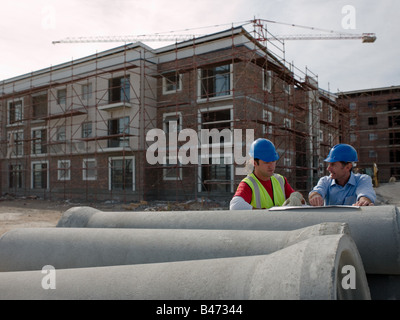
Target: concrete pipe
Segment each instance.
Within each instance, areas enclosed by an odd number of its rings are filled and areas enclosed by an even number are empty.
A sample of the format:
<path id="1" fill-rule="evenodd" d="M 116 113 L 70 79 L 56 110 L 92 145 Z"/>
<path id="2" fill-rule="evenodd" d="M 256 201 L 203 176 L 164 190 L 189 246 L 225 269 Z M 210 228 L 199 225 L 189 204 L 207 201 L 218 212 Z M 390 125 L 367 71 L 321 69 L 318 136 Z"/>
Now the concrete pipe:
<path id="1" fill-rule="evenodd" d="M 51 265 L 59 269 L 106 266 L 190 260 L 268 254 L 309 238 L 322 235 L 349 233 L 347 224 L 337 223 L 324 223 L 292 231 L 221 230 L 155 229 L 106 229 L 92 228 L 88 229 L 78 228 L 22 228 L 9 231 L 0 238 L 0 272 L 17 271 L 40 270 L 46 265 Z"/>
<path id="2" fill-rule="evenodd" d="M 352 239 L 346 234 L 313 237 L 267 255 L 263 255 L 173 262 L 104 267 L 35 271 L 6 272 L 0 273 L 0 299 L 102 299 L 201 300 L 298 299 L 370 299 L 370 294 L 360 256 Z M 347 271 L 349 266 L 351 271 Z"/>
<path id="3" fill-rule="evenodd" d="M 400 266 L 399 215 L 398 208 L 394 206 L 372 206 L 359 208 L 347 207 L 322 207 L 318 208 L 294 207 L 285 211 L 199 211 L 162 212 L 104 212 L 88 207 L 77 207 L 67 210 L 60 219 L 57 226 L 62 227 L 127 228 L 178 228 L 183 229 L 187 228 L 202 229 L 293 230 L 326 222 L 340 222 L 349 224 L 350 232 L 358 247 L 367 273 L 376 274 L 400 274 Z"/>
<path id="4" fill-rule="evenodd" d="M 387 275 L 371 274 L 367 274 L 367 279 L 370 290 L 371 295 L 371 299 L 376 300 L 400 300 L 400 275 Z"/>

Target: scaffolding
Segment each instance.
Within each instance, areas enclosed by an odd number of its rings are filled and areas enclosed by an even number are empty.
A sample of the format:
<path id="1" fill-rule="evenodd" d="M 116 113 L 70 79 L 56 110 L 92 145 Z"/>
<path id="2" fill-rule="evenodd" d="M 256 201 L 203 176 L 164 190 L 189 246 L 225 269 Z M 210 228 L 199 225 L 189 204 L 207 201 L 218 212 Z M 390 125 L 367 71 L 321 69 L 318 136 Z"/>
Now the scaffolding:
<path id="1" fill-rule="evenodd" d="M 251 130 L 252 138 L 266 137 L 274 143 L 280 156 L 276 171 L 285 176 L 294 189 L 307 194 L 320 176 L 324 175 L 323 160 L 331 147 L 337 143 L 348 141 L 347 124 L 349 117 L 348 109 L 337 101 L 335 95 L 319 89 L 317 76 L 307 69 L 303 72 L 285 60 L 284 42 L 272 38 L 265 26 L 254 24 L 252 33 L 241 26 L 160 48 L 155 50 L 141 43 L 129 44 L 50 68 L 2 81 L 0 86 L 1 174 L 0 192 L 26 196 L 35 195 L 48 199 L 82 199 L 87 201 L 112 200 L 127 202 L 153 199 L 184 200 L 203 198 L 231 198 L 243 177 L 244 163 L 237 160 L 236 147 L 241 158 L 245 158 L 249 147 L 245 130 Z M 149 151 L 155 149 L 154 155 L 159 160 L 155 163 L 149 162 Z M 234 135 L 237 130 L 242 136 Z"/>

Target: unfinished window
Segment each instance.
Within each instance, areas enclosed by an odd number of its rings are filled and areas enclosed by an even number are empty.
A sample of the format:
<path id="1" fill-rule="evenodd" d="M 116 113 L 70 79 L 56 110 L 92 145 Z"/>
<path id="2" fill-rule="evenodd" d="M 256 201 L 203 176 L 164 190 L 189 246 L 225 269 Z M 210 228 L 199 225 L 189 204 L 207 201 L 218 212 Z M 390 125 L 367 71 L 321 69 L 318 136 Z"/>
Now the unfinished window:
<path id="1" fill-rule="evenodd" d="M 182 116 L 180 112 L 176 113 L 169 113 L 163 114 L 163 129 L 165 133 L 167 141 L 168 148 L 172 148 L 178 141 L 172 142 L 169 141 L 169 134 L 174 133 L 179 134 L 182 128 Z M 163 174 L 163 180 L 182 180 L 182 168 L 179 167 L 180 163 L 177 156 L 178 147 L 179 146 L 175 145 L 176 150 L 168 150 L 176 156 L 171 156 L 166 157 L 165 161 L 163 161 L 164 165 Z"/>
<path id="2" fill-rule="evenodd" d="M 287 157 L 285 157 L 284 160 L 284 168 L 286 169 L 284 169 L 286 173 L 290 173 L 292 171 L 291 168 L 292 162 L 291 158 Z"/>
<path id="3" fill-rule="evenodd" d="M 284 81 L 282 85 L 283 87 L 284 92 L 287 94 L 291 94 L 291 85 L 288 83 Z"/>
<path id="4" fill-rule="evenodd" d="M 201 191 L 213 191 L 232 192 L 233 185 L 232 168 L 232 161 L 233 157 L 232 152 L 232 132 L 231 128 L 232 116 L 232 111 L 231 107 L 226 109 L 211 109 L 201 110 L 201 129 L 208 129 L 208 136 L 201 136 L 201 147 L 212 148 L 207 155 L 201 157 L 201 183 L 199 189 Z M 223 152 L 221 149 L 223 145 Z"/>
<path id="5" fill-rule="evenodd" d="M 163 94 L 166 94 L 175 93 L 182 90 L 182 75 L 176 72 L 171 72 L 173 73 L 164 74 L 162 78 L 162 82 Z"/>
<path id="6" fill-rule="evenodd" d="M 232 178 L 232 164 L 225 164 L 227 163 L 231 163 L 231 159 L 226 157 L 224 154 L 219 156 L 212 156 L 212 164 L 203 166 L 201 171 L 202 173 L 202 185 L 201 191 L 227 192 L 231 192 Z"/>
<path id="7" fill-rule="evenodd" d="M 369 141 L 374 141 L 378 139 L 378 134 L 374 133 L 370 133 L 369 135 L 368 133 Z"/>
<path id="8" fill-rule="evenodd" d="M 272 88 L 272 71 L 264 69 L 263 70 L 263 90 L 265 90 L 269 92 L 271 92 Z"/>
<path id="9" fill-rule="evenodd" d="M 39 94 L 32 96 L 32 114 L 33 118 L 38 119 L 42 118 L 47 116 L 48 112 L 48 97 L 47 93 L 43 94 Z"/>
<path id="10" fill-rule="evenodd" d="M 134 157 L 117 157 L 115 158 L 110 158 L 109 163 L 110 187 L 109 185 L 110 190 L 118 190 L 120 191 L 125 190 L 130 191 L 128 190 L 135 191 L 134 180 Z"/>
<path id="11" fill-rule="evenodd" d="M 268 135 L 272 134 L 272 130 L 273 130 L 271 123 L 272 125 L 272 113 L 271 111 L 263 110 L 263 121 L 266 122 L 265 124 L 263 124 L 263 133 L 267 135 Z"/>
<path id="12" fill-rule="evenodd" d="M 317 108 L 320 113 L 322 113 L 323 109 L 323 101 L 319 100 L 318 102 L 317 100 Z"/>
<path id="13" fill-rule="evenodd" d="M 400 132 L 396 132 L 392 133 L 393 132 L 389 133 L 389 144 L 392 145 L 396 145 L 400 144 Z"/>
<path id="14" fill-rule="evenodd" d="M 369 107 L 367 108 L 373 109 L 377 107 L 377 101 L 368 101 L 367 106 Z"/>
<path id="15" fill-rule="evenodd" d="M 284 128 L 289 129 L 293 126 L 292 125 L 291 119 L 288 118 L 284 118 L 283 125 L 284 123 Z"/>
<path id="16" fill-rule="evenodd" d="M 180 161 L 179 161 L 178 157 L 166 157 L 166 159 L 163 170 L 163 180 L 182 180 L 182 169 Z"/>
<path id="17" fill-rule="evenodd" d="M 82 175 L 83 180 L 87 181 L 90 180 L 92 181 L 97 180 L 97 163 L 95 159 L 84 159 L 82 163 L 82 167 L 83 173 L 82 171 L 83 177 Z"/>
<path id="18" fill-rule="evenodd" d="M 333 121 L 333 108 L 334 107 L 330 106 L 328 108 L 328 121 Z"/>
<path id="19" fill-rule="evenodd" d="M 397 116 L 389 116 L 388 119 L 388 123 L 389 127 L 395 127 L 400 126 L 400 117 L 399 115 Z"/>
<path id="20" fill-rule="evenodd" d="M 369 158 L 376 158 L 377 156 L 377 154 L 375 150 L 369 150 Z"/>
<path id="21" fill-rule="evenodd" d="M 32 180 L 31 178 L 32 184 L 32 189 L 47 189 L 48 187 L 48 165 L 47 161 L 45 162 L 33 162 L 32 165 Z"/>
<path id="22" fill-rule="evenodd" d="M 182 114 L 179 112 L 175 113 L 169 113 L 163 114 L 163 129 L 166 135 L 173 132 L 179 133 L 182 129 L 182 122 L 181 124 L 182 118 Z"/>
<path id="23" fill-rule="evenodd" d="M 23 131 L 19 131 L 17 132 L 13 132 L 8 135 L 8 139 L 7 158 L 10 158 L 11 156 L 15 157 L 24 155 L 23 154 L 23 142 L 24 136 Z"/>
<path id="24" fill-rule="evenodd" d="M 400 151 L 398 150 L 390 150 L 390 152 L 389 156 L 390 162 L 400 162 Z"/>
<path id="25" fill-rule="evenodd" d="M 358 105 L 354 102 L 350 102 L 352 103 L 349 103 L 349 109 L 353 111 L 356 110 L 357 106 Z"/>
<path id="26" fill-rule="evenodd" d="M 20 164 L 11 164 L 13 165 L 9 165 L 9 188 L 22 188 L 23 182 L 22 183 L 24 174 L 23 172 L 22 165 Z"/>
<path id="27" fill-rule="evenodd" d="M 124 77 L 120 77 L 109 79 L 108 91 L 109 95 L 109 103 L 124 102 L 129 102 L 130 100 L 130 78 L 131 77 L 128 76 Z"/>
<path id="28" fill-rule="evenodd" d="M 318 175 L 320 176 L 324 176 L 324 174 L 326 171 L 326 170 L 321 162 L 320 164 L 319 162 L 318 171 Z"/>
<path id="29" fill-rule="evenodd" d="M 389 111 L 400 110 L 400 99 L 392 99 L 388 100 L 388 109 Z"/>
<path id="30" fill-rule="evenodd" d="M 328 135 L 328 142 L 330 146 L 333 146 L 334 143 L 332 142 L 334 141 L 333 136 L 330 132 Z"/>
<path id="31" fill-rule="evenodd" d="M 65 126 L 61 126 L 57 128 L 57 134 L 56 132 L 57 136 L 56 139 L 59 143 L 60 142 L 66 141 L 66 128 Z"/>
<path id="32" fill-rule="evenodd" d="M 65 89 L 60 89 L 58 90 L 57 91 L 57 103 L 60 105 L 65 106 L 66 104 L 66 100 L 67 90 Z"/>
<path id="33" fill-rule="evenodd" d="M 377 125 L 377 117 L 369 117 L 368 120 L 368 125 Z"/>
<path id="34" fill-rule="evenodd" d="M 199 85 L 200 91 L 200 99 L 206 99 L 231 95 L 231 65 L 230 64 L 226 65 L 209 67 L 205 67 L 200 69 L 200 81 Z"/>
<path id="35" fill-rule="evenodd" d="M 128 147 L 129 145 L 129 135 L 130 131 L 129 124 L 129 117 L 123 117 L 121 118 L 108 120 L 108 134 L 110 137 L 110 139 L 108 139 L 108 147 L 110 148 L 121 147 Z"/>
<path id="36" fill-rule="evenodd" d="M 210 130 L 214 129 L 218 130 L 219 134 L 210 134 L 209 140 L 209 144 L 220 144 L 227 143 L 232 141 L 231 132 L 232 113 L 231 109 L 212 110 L 206 111 L 201 113 L 201 128 Z"/>
<path id="37" fill-rule="evenodd" d="M 58 160 L 57 164 L 59 165 L 57 166 L 58 172 L 58 180 L 61 181 L 65 181 L 70 180 L 71 175 L 70 170 L 71 167 L 70 160 Z"/>
<path id="38" fill-rule="evenodd" d="M 221 130 L 226 128 L 230 129 L 231 127 L 231 109 L 227 109 L 215 110 L 210 109 L 210 111 L 205 111 L 201 113 L 202 128 L 205 129 L 211 129 L 215 128 Z"/>
<path id="39" fill-rule="evenodd" d="M 16 124 L 22 121 L 23 111 L 23 104 L 22 100 L 15 100 L 17 101 L 12 101 L 8 102 L 8 124 Z"/>
<path id="40" fill-rule="evenodd" d="M 83 84 L 81 87 L 82 96 L 82 100 L 87 103 L 92 97 L 92 84 L 90 83 L 86 84 Z"/>
<path id="41" fill-rule="evenodd" d="M 92 137 L 92 122 L 84 122 L 83 124 L 82 122 L 81 137 L 84 138 L 88 138 Z"/>
<path id="42" fill-rule="evenodd" d="M 46 129 L 36 129 L 32 131 L 32 154 L 43 154 L 47 153 L 47 133 Z"/>

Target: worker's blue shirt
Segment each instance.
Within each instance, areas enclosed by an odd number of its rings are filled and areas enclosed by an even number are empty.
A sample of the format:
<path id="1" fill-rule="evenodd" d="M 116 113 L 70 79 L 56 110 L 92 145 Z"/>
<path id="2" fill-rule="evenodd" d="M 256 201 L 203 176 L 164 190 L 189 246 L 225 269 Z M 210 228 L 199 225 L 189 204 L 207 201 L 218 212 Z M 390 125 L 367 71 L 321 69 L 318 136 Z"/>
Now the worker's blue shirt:
<path id="1" fill-rule="evenodd" d="M 373 188 L 371 176 L 364 174 L 356 174 L 352 173 L 346 185 L 342 186 L 338 185 L 335 180 L 327 176 L 321 178 L 311 192 L 318 192 L 322 197 L 325 201 L 325 205 L 351 205 L 358 201 L 360 197 L 366 197 L 374 203 L 376 199 L 376 194 Z"/>

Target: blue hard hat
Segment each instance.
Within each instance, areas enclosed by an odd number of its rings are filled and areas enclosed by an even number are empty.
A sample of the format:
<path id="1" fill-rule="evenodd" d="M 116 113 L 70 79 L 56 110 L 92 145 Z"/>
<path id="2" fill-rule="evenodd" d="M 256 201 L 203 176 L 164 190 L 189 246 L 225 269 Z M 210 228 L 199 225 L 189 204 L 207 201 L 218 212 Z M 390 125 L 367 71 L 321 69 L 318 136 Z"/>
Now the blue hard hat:
<path id="1" fill-rule="evenodd" d="M 358 158 L 356 150 L 351 145 L 345 144 L 339 144 L 332 147 L 330 151 L 327 158 L 323 161 L 328 162 L 335 162 L 339 161 L 348 162 L 357 162 Z"/>
<path id="2" fill-rule="evenodd" d="M 270 140 L 262 138 L 259 138 L 253 142 L 250 148 L 249 154 L 252 158 L 256 159 L 260 159 L 266 162 L 271 162 L 276 161 L 280 158 L 279 157 L 278 153 L 277 153 L 274 145 Z"/>

